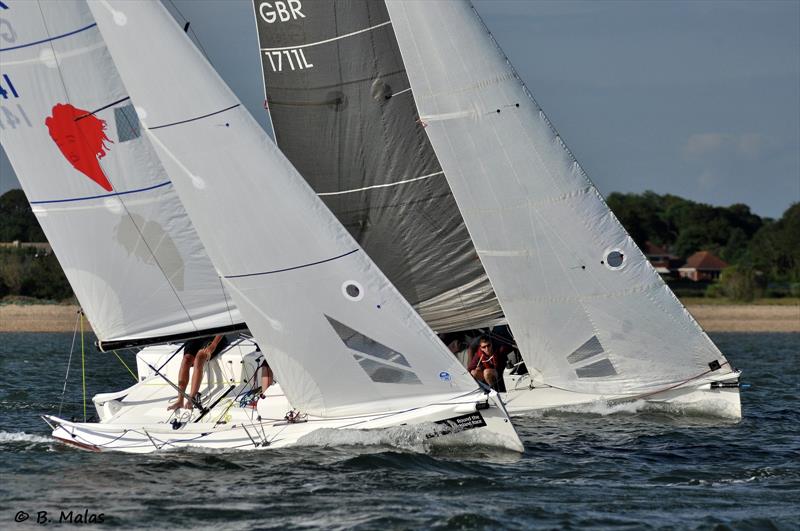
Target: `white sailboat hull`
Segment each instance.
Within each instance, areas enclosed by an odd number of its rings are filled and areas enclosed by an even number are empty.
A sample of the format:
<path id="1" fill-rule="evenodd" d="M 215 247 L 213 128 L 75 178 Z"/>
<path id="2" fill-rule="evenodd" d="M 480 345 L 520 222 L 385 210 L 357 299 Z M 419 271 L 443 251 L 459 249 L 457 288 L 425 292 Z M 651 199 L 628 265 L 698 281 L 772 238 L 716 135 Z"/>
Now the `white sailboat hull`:
<path id="1" fill-rule="evenodd" d="M 729 373 L 717 378 L 705 378 L 657 392 L 640 395 L 606 395 L 574 392 L 544 385 L 532 384 L 529 375 L 505 375 L 507 393 L 500 393 L 507 410 L 512 416 L 544 411 L 563 409 L 581 411 L 611 411 L 606 406 L 612 408 L 621 404 L 636 404 L 638 408 L 738 420 L 742 418 L 739 388 L 718 386 L 723 383 L 731 384 L 737 382 L 739 373 Z"/>
<path id="2" fill-rule="evenodd" d="M 385 402 L 385 410 L 366 415 L 343 414 L 324 418 L 309 416 L 298 422 L 287 421 L 285 417 L 292 407 L 278 384 L 272 386 L 254 408 L 248 404 L 258 383 L 256 376 L 262 355 L 251 342 L 241 342 L 208 363 L 200 389 L 209 410 L 204 414 L 200 409 L 168 411 L 166 406 L 177 397 L 177 392 L 167 381 L 176 382 L 181 360 L 174 345 L 148 347 L 137 355 L 139 382 L 119 392 L 96 395 L 93 399 L 100 421 L 96 422 L 78 422 L 51 416 L 43 417 L 53 430 L 52 436 L 61 442 L 87 450 L 144 453 L 191 448 L 222 450 L 260 450 L 302 445 L 391 443 L 395 438 L 427 445 L 485 445 L 520 452 L 524 449 L 497 393 L 474 392 L 426 397 L 418 407 L 404 407 L 397 403 Z M 152 367 L 158 367 L 163 377 L 153 372 Z M 386 438 L 379 435 L 387 430 L 391 432 Z M 374 430 L 372 437 L 366 430 Z"/>
<path id="3" fill-rule="evenodd" d="M 190 423 L 175 429 L 168 423 L 146 424 L 79 423 L 50 416 L 44 418 L 54 427 L 52 436 L 59 441 L 91 451 L 119 451 L 129 453 L 151 453 L 157 451 L 193 448 L 223 450 L 258 450 L 284 448 L 296 445 L 324 445 L 332 436 L 319 430 L 386 430 L 392 428 L 401 428 L 402 432 L 395 435 L 435 445 L 480 445 L 493 446 L 519 452 L 525 451 L 495 394 L 493 398 L 478 392 L 470 395 L 406 411 L 396 411 L 356 417 L 322 418 L 309 417 L 303 421 L 294 423 L 284 420 L 243 420 L 234 424 Z M 475 406 L 486 402 L 488 408 L 480 410 Z M 337 437 L 338 444 L 346 444 L 345 439 Z M 358 433 L 351 440 L 359 440 Z M 319 437 L 311 439 L 316 433 Z M 281 408 L 270 408 L 275 411 Z"/>

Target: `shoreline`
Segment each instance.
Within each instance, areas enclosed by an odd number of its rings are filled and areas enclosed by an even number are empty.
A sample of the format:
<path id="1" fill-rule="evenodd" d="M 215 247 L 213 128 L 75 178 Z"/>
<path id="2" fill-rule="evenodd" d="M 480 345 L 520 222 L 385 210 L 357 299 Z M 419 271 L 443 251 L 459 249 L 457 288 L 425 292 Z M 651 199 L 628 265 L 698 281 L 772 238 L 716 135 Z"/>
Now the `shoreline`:
<path id="1" fill-rule="evenodd" d="M 800 332 L 800 305 L 734 304 L 698 304 L 693 301 L 685 306 L 707 332 Z M 0 308 L 0 333 L 17 332 L 73 332 L 77 323 L 78 305 L 38 304 L 2 304 Z M 83 322 L 85 331 L 90 332 L 91 328 L 87 320 Z"/>

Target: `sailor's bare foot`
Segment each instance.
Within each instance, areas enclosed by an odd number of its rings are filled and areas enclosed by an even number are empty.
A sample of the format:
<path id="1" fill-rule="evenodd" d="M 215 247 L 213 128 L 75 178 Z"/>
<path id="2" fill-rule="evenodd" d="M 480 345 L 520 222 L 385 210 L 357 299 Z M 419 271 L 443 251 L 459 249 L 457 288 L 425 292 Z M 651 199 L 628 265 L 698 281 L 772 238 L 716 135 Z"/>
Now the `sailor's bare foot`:
<path id="1" fill-rule="evenodd" d="M 192 410 L 194 409 L 194 399 L 190 399 L 192 400 L 188 400 L 186 404 L 186 409 L 191 411 Z"/>
<path id="2" fill-rule="evenodd" d="M 171 411 L 183 408 L 183 400 L 179 400 L 169 406 L 168 405 L 167 411 Z"/>

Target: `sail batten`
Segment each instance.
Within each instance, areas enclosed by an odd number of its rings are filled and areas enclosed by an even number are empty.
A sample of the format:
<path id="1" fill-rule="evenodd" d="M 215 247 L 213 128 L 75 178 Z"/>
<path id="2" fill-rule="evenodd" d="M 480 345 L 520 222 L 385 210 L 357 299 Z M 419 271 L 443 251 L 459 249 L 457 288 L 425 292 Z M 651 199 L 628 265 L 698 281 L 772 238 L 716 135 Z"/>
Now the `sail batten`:
<path id="1" fill-rule="evenodd" d="M 226 293 L 156 155 L 142 132 L 137 112 L 117 74 L 99 30 L 84 0 L 66 0 L 57 2 L 15 2 L 2 14 L 15 31 L 3 36 L 5 47 L 0 50 L 4 81 L 15 88 L 0 101 L 4 115 L 2 143 L 35 214 L 101 344 L 159 343 L 164 337 L 197 334 L 204 330 L 242 326 L 243 320 Z"/>

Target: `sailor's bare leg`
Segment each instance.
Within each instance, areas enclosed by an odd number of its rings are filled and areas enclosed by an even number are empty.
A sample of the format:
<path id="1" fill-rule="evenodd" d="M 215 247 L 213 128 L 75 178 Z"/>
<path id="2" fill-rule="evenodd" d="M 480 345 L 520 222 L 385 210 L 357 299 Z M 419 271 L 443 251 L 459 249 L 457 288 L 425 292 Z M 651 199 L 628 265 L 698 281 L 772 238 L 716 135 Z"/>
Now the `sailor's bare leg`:
<path id="1" fill-rule="evenodd" d="M 488 385 L 494 389 L 496 389 L 497 380 L 498 378 L 497 371 L 494 369 L 485 369 L 483 372 L 483 379 Z"/>
<path id="2" fill-rule="evenodd" d="M 485 382 L 484 377 L 484 371 L 480 371 L 482 370 L 475 368 L 477 369 L 475 369 L 471 371 L 471 375 L 477 380 L 481 382 Z"/>
<path id="3" fill-rule="evenodd" d="M 205 364 L 211 355 L 204 349 L 199 351 L 194 360 L 194 369 L 192 375 L 192 382 L 189 394 L 190 399 L 187 405 L 187 409 L 193 409 L 193 401 L 197 394 L 198 393 L 203 374 L 203 369 Z"/>
<path id="4" fill-rule="evenodd" d="M 172 410 L 181 409 L 184 405 L 184 394 L 189 381 L 189 371 L 193 361 L 193 356 L 185 353 L 179 371 L 178 382 L 178 386 L 181 392 L 180 392 L 176 402 L 170 405 L 167 409 Z"/>
<path id="5" fill-rule="evenodd" d="M 267 365 L 261 365 L 261 394 L 264 395 L 273 382 L 273 374 L 271 368 Z"/>

